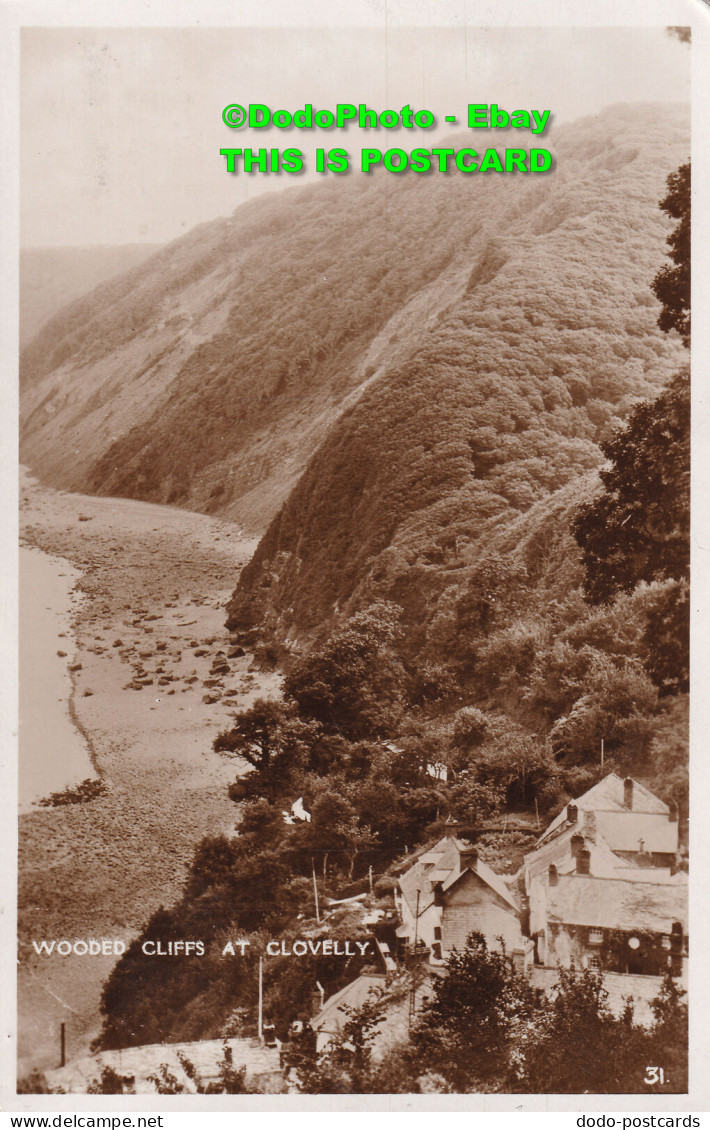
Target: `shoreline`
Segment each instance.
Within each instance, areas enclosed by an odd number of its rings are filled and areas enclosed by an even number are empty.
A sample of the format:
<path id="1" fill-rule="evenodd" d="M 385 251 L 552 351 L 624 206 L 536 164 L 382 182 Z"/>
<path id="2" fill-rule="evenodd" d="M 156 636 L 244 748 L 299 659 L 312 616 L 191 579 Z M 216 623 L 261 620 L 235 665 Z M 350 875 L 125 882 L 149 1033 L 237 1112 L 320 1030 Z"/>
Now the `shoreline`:
<path id="1" fill-rule="evenodd" d="M 86 740 L 94 767 L 108 790 L 88 803 L 33 808 L 20 816 L 19 921 L 20 969 L 18 987 L 20 1073 L 55 1066 L 59 1021 L 66 1021 L 68 1058 L 83 1054 L 100 1027 L 99 994 L 116 957 L 41 962 L 31 950 L 31 937 L 134 936 L 161 904 L 169 905 L 180 893 L 195 846 L 204 835 L 233 834 L 238 812 L 226 789 L 238 773 L 238 764 L 211 751 L 213 737 L 230 722 L 233 711 L 279 692 L 280 675 L 253 670 L 250 656 L 235 648 L 226 629 L 224 605 L 256 543 L 230 523 L 203 515 L 129 500 L 96 498 L 54 491 L 26 478 L 21 488 L 23 544 L 62 558 L 80 572 L 75 590 L 82 597 L 73 610 L 76 650 L 71 677 L 70 712 L 73 725 Z"/>
<path id="2" fill-rule="evenodd" d="M 75 681 L 73 669 L 78 649 L 75 623 L 77 588 L 81 574 L 66 558 L 26 544 L 20 546 L 19 573 L 20 587 L 19 647 L 20 671 L 18 766 L 20 811 L 25 812 L 35 810 L 47 795 L 64 791 L 97 774 L 96 761 L 89 736 L 79 721 L 74 700 Z"/>
<path id="3" fill-rule="evenodd" d="M 82 737 L 86 745 L 89 758 L 92 767 L 97 777 L 103 780 L 104 774 L 98 759 L 90 734 L 84 726 L 80 718 L 77 710 L 75 701 L 77 689 L 76 680 L 72 671 L 70 672 L 71 686 L 71 692 L 67 703 L 68 711 L 72 724 Z"/>

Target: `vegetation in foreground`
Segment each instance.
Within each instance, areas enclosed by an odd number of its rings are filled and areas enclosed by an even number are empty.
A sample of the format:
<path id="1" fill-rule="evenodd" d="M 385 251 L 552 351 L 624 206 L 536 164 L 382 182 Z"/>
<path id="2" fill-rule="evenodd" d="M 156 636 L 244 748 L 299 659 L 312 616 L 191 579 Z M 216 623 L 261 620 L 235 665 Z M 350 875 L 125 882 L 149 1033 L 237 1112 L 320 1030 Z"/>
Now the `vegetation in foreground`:
<path id="1" fill-rule="evenodd" d="M 346 1009 L 341 1030 L 318 1052 L 311 1032 L 299 1042 L 292 1039 L 282 1051 L 286 1087 L 308 1094 L 451 1093 L 615 1094 L 639 1092 L 677 1094 L 687 1092 L 688 1005 L 672 977 L 668 974 L 651 1005 L 654 1021 L 650 1028 L 636 1022 L 631 1000 L 617 1017 L 610 1009 L 601 971 L 561 969 L 550 995 L 532 986 L 526 976 L 516 972 L 505 952 L 489 951 L 483 935 L 472 933 L 462 951 L 453 951 L 443 976 L 436 978 L 430 997 L 401 1041 L 383 1052 L 376 1044 L 393 998 L 389 987 L 372 993 L 360 1009 Z M 248 1083 L 245 1069 L 234 1064 L 232 1049 L 225 1043 L 216 1080 L 208 1084 L 185 1055 L 180 1055 L 181 1078 L 164 1063 L 148 1077 L 158 1094 L 258 1094 L 258 1087 Z M 91 1094 L 127 1094 L 133 1087 L 109 1066 L 87 1088 Z M 21 1081 L 19 1093 L 47 1093 L 50 1089 L 41 1076 Z"/>
<path id="2" fill-rule="evenodd" d="M 506 954 L 489 951 L 482 935 L 473 933 L 462 951 L 453 951 L 444 976 L 435 981 L 432 996 L 417 1019 L 408 1039 L 380 1058 L 374 1054 L 378 1031 L 385 1015 L 384 1000 L 373 996 L 362 1009 L 352 1013 L 338 1036 L 298 1072 L 298 1089 L 308 1093 L 611 1093 L 640 1092 L 648 1087 L 648 1065 L 664 1065 L 663 1082 L 654 1083 L 653 1093 L 682 1093 L 687 1091 L 687 1007 L 673 979 L 668 975 L 652 1005 L 654 1024 L 649 1029 L 636 1022 L 630 1001 L 619 1017 L 610 1010 L 601 972 L 560 969 L 551 996 L 533 987 L 525 976 L 515 972 Z"/>
<path id="3" fill-rule="evenodd" d="M 43 807 L 59 807 L 65 805 L 87 803 L 107 793 L 107 786 L 104 780 L 97 778 L 87 778 L 79 784 L 61 791 L 52 793 L 48 796 L 39 800 L 38 804 Z"/>

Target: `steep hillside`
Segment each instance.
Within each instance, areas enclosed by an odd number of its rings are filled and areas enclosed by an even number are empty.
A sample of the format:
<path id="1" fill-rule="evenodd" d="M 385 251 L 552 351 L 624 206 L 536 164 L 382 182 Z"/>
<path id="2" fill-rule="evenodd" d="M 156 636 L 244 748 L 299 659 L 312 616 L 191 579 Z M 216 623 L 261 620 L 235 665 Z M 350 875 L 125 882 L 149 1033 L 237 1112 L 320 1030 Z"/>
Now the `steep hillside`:
<path id="1" fill-rule="evenodd" d="M 64 309 L 27 348 L 23 358 L 22 448 L 24 461 L 53 485 L 180 504 L 229 515 L 257 529 L 265 529 L 323 440 L 326 444 L 270 532 L 250 576 L 281 552 L 307 561 L 305 570 L 322 568 L 312 554 L 327 534 L 330 579 L 307 616 L 296 591 L 297 619 L 315 618 L 351 593 L 362 564 L 391 543 L 403 548 L 414 534 L 418 514 L 430 506 L 465 510 L 477 530 L 482 519 L 524 508 L 599 459 L 594 440 L 639 397 L 653 392 L 675 367 L 676 349 L 655 329 L 656 304 L 647 287 L 662 254 L 667 224 L 656 206 L 666 175 L 687 156 L 687 115 L 684 107 L 616 107 L 552 133 L 558 169 L 545 177 L 353 175 L 256 199 L 223 220 L 201 226 L 127 274 Z M 293 582 L 283 575 L 283 596 L 288 602 Z"/>
<path id="2" fill-rule="evenodd" d="M 43 247 L 23 248 L 20 253 L 20 346 L 24 347 L 37 333 L 45 321 L 56 313 L 69 302 L 88 293 L 101 283 L 136 266 L 158 250 L 159 244 L 132 244 L 115 246 L 61 247 Z"/>
<path id="3" fill-rule="evenodd" d="M 391 599 L 404 607 L 414 643 L 439 612 L 443 594 L 466 579 L 504 530 L 537 505 L 590 472 L 602 462 L 598 442 L 625 417 L 634 401 L 653 396 L 679 366 L 683 347 L 656 328 L 658 308 L 649 285 L 664 258 L 666 225 L 658 206 L 666 178 L 688 147 L 673 115 L 660 119 L 677 127 L 661 142 L 663 171 L 649 163 L 656 146 L 640 110 L 623 107 L 559 133 L 557 174 L 543 184 L 516 185 L 516 209 L 500 207 L 501 222 L 459 271 L 459 286 L 406 358 L 398 358 L 338 420 L 269 529 L 241 579 L 230 607 L 230 624 L 240 630 L 267 623 L 278 636 L 302 635 L 372 599 Z"/>

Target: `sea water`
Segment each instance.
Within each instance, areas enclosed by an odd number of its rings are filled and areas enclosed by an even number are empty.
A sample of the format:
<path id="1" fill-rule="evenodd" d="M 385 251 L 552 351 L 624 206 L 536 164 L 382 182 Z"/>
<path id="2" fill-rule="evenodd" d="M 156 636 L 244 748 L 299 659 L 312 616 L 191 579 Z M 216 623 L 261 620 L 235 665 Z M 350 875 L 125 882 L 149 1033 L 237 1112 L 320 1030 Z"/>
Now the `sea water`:
<path id="1" fill-rule="evenodd" d="M 72 591 L 81 573 L 64 559 L 49 555 L 35 548 L 22 547 L 20 551 L 19 574 L 19 801 L 21 810 L 27 811 L 37 800 L 96 775 L 91 763 L 88 746 L 83 736 L 72 722 L 69 706 L 72 690 L 70 666 L 75 660 L 75 645 L 71 624 Z"/>

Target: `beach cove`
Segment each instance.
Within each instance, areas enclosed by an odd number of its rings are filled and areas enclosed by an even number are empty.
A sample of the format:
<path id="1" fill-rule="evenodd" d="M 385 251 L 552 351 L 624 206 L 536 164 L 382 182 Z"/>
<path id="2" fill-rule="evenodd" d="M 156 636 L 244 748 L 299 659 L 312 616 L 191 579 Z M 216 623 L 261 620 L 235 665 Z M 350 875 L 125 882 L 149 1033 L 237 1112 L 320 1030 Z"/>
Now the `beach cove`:
<path id="1" fill-rule="evenodd" d="M 278 692 L 279 674 L 253 670 L 249 654 L 227 658 L 231 643 L 224 626 L 224 605 L 257 542 L 231 523 L 190 512 L 123 499 L 82 496 L 44 488 L 25 475 L 21 484 L 22 586 L 22 664 L 52 667 L 52 682 L 21 673 L 21 780 L 23 793 L 19 838 L 19 1072 L 57 1066 L 60 1022 L 66 1023 L 68 1058 L 84 1054 L 100 1027 L 99 994 L 116 956 L 40 958 L 31 947 L 32 937 L 134 937 L 155 910 L 178 897 L 195 846 L 205 834 L 233 833 L 237 811 L 226 790 L 240 766 L 212 752 L 212 741 L 237 708 Z M 107 791 L 89 803 L 29 809 L 29 801 L 98 773 Z M 70 727 L 58 741 L 58 715 Z M 36 717 L 35 738 L 24 715 Z M 38 756 L 28 765 L 30 740 Z M 215 664 L 230 672 L 215 679 Z"/>

